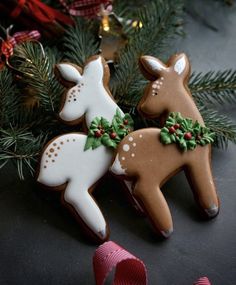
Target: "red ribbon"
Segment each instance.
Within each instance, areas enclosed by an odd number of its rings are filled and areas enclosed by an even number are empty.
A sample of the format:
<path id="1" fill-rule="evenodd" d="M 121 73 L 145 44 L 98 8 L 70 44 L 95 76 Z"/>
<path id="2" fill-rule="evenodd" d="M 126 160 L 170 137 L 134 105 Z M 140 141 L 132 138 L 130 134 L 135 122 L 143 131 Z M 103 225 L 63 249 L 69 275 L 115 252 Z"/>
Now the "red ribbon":
<path id="1" fill-rule="evenodd" d="M 203 277 L 201 278 L 197 281 L 193 284 L 195 285 L 211 285 L 211 284 L 208 278 L 207 277 Z"/>
<path id="2" fill-rule="evenodd" d="M 3 54 L 6 58 L 7 60 L 12 54 L 13 56 L 13 50 L 15 45 L 26 41 L 37 40 L 39 39 L 41 35 L 40 34 L 37 30 L 32 30 L 34 31 L 28 31 L 18 32 L 16 33 L 12 36 L 8 36 L 6 40 L 2 42 L 1 47 L 1 52 L 0 54 Z"/>
<path id="3" fill-rule="evenodd" d="M 72 19 L 71 18 L 41 2 L 40 0 L 18 0 L 18 3 L 15 9 L 12 11 L 11 16 L 14 18 L 18 17 L 19 15 L 22 11 L 24 6 L 26 6 L 35 17 L 36 18 L 40 21 L 46 23 L 50 23 L 56 20 L 65 24 L 69 24 L 70 25 L 74 23 Z"/>
<path id="4" fill-rule="evenodd" d="M 96 285 L 103 285 L 108 275 L 114 267 L 116 268 L 115 277 L 113 285 L 120 285 L 124 284 L 129 285 L 135 284 L 136 285 L 147 285 L 147 275 L 146 268 L 143 262 L 139 259 L 115 243 L 110 241 L 101 245 L 95 252 L 93 259 L 93 263 L 94 271 L 95 275 Z"/>
<path id="5" fill-rule="evenodd" d="M 69 5 L 67 4 L 65 0 L 59 0 L 61 4 L 65 7 L 68 13 L 73 16 L 80 16 L 90 18 L 97 17 L 98 13 L 101 11 L 101 5 L 104 5 L 107 9 L 110 3 L 112 2 L 109 0 L 78 0 L 73 3 Z"/>
<path id="6" fill-rule="evenodd" d="M 98 248 L 95 252 L 93 259 L 93 265 L 95 277 L 96 285 L 103 285 L 112 269 L 114 268 L 116 269 L 115 274 L 113 285 L 147 285 L 147 273 L 145 265 L 142 261 L 112 241 L 108 241 L 110 242 L 106 242 L 100 246 Z M 207 277 L 202 277 L 192 285 L 211 285 Z"/>

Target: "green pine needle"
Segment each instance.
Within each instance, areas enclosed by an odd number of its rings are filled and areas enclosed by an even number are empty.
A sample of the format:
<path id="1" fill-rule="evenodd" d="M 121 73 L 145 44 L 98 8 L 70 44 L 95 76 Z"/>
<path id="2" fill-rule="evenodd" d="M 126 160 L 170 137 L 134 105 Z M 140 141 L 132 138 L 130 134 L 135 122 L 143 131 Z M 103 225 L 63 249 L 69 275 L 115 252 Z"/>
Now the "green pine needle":
<path id="1" fill-rule="evenodd" d="M 64 44 L 65 54 L 64 56 L 66 60 L 74 63 L 80 65 L 78 66 L 83 66 L 85 62 L 89 57 L 93 55 L 98 54 L 99 50 L 100 40 L 97 35 L 98 27 L 96 23 L 91 21 L 85 20 L 81 18 L 76 18 L 76 25 L 67 29 L 64 38 Z"/>
<path id="2" fill-rule="evenodd" d="M 206 125 L 208 127 L 216 134 L 216 138 L 214 144 L 215 146 L 223 149 L 227 148 L 229 140 L 230 141 L 236 144 L 236 124 L 231 121 L 226 115 L 223 115 L 218 111 L 207 108 L 208 109 L 200 109 L 202 115 Z"/>
<path id="3" fill-rule="evenodd" d="M 19 93 L 17 89 L 15 83 L 14 85 L 13 80 L 12 73 L 6 68 L 4 68 L 0 73 L 0 126 L 9 125 L 9 124 L 13 119 L 14 115 L 16 112 L 18 108 L 19 102 Z"/>
<path id="4" fill-rule="evenodd" d="M 14 64 L 23 75 L 22 79 L 22 83 L 24 83 L 27 90 L 30 90 L 32 94 L 38 98 L 40 105 L 44 110 L 48 111 L 53 112 L 57 109 L 59 100 L 61 96 L 63 89 L 62 87 L 55 78 L 53 71 L 54 65 L 59 60 L 56 56 L 55 49 L 49 49 L 45 50 L 45 55 L 37 43 L 28 42 L 16 46 L 13 60 Z"/>
<path id="5" fill-rule="evenodd" d="M 35 167 L 35 163 L 41 149 L 46 140 L 46 137 L 42 135 L 35 137 L 31 132 L 26 129 L 20 129 L 11 125 L 10 125 L 8 129 L 0 129 L 0 168 L 7 164 L 10 160 L 16 164 L 18 172 L 20 179 L 24 179 L 24 175 L 23 166 L 26 166 L 29 171 L 33 174 Z"/>
<path id="6" fill-rule="evenodd" d="M 204 74 L 200 73 L 195 74 L 191 75 L 189 87 L 195 100 L 201 105 L 210 104 L 218 104 L 221 106 L 225 104 L 230 104 L 236 102 L 236 71 L 230 70 L 223 71 L 219 71 L 217 72 L 211 71 Z"/>
<path id="7" fill-rule="evenodd" d="M 163 55 L 168 42 L 172 38 L 176 35 L 182 20 L 181 15 L 182 17 L 183 1 L 181 0 L 174 1 L 168 0 L 155 0 L 157 1 L 152 1 L 145 6 L 139 9 L 137 13 L 137 18 L 142 22 L 143 26 L 141 29 L 137 29 L 127 45 L 120 53 L 115 71 L 114 80 L 111 82 L 112 92 L 116 99 L 122 104 L 127 103 L 135 105 L 141 96 L 145 82 L 139 71 L 138 64 L 139 57 L 144 54 L 150 54 L 154 56 L 158 56 Z"/>

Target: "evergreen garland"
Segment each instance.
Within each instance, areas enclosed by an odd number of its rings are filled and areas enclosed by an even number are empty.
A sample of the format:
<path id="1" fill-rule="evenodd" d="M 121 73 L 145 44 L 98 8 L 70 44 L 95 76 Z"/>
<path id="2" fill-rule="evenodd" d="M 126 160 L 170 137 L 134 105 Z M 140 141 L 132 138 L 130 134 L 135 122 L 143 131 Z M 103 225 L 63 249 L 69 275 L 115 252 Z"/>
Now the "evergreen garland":
<path id="1" fill-rule="evenodd" d="M 53 73 L 54 64 L 63 60 L 71 61 L 82 66 L 88 57 L 99 52 L 100 40 L 98 36 L 99 22 L 95 20 L 76 19 L 76 26 L 67 28 L 63 39 L 57 39 L 57 46 L 50 46 L 45 42 L 44 47 L 44 55 L 38 43 L 24 43 L 15 47 L 11 63 L 19 72 L 12 71 L 5 66 L 0 72 L 0 167 L 5 166 L 9 161 L 13 161 L 16 165 L 20 178 L 24 179 L 24 165 L 33 173 L 40 152 L 45 142 L 56 135 L 71 131 L 78 131 L 78 127 L 68 127 L 59 122 L 57 116 L 61 96 L 63 92 L 63 88 L 56 79 Z M 168 57 L 168 45 L 173 38 L 181 34 L 184 0 L 158 0 L 148 1 L 142 8 L 129 9 L 129 5 L 123 5 L 124 1 L 116 0 L 114 4 L 114 10 L 118 16 L 122 16 L 124 21 L 124 30 L 128 37 L 128 43 L 120 52 L 113 71 L 110 85 L 113 94 L 121 107 L 127 112 L 132 112 L 136 127 L 140 127 L 140 119 L 147 126 L 157 125 L 157 121 L 147 121 L 141 118 L 134 110 L 143 92 L 143 89 L 147 82 L 140 73 L 138 67 L 138 59 L 140 55 L 147 54 L 160 57 L 165 61 Z M 236 125 L 225 115 L 220 111 L 219 106 L 235 103 L 236 96 L 236 71 L 230 70 L 193 74 L 190 79 L 190 89 L 208 128 L 216 134 L 215 143 L 217 147 L 225 148 L 230 140 L 236 144 Z M 125 21 L 130 19 L 136 19 L 142 22 L 143 28 L 130 29 Z"/>

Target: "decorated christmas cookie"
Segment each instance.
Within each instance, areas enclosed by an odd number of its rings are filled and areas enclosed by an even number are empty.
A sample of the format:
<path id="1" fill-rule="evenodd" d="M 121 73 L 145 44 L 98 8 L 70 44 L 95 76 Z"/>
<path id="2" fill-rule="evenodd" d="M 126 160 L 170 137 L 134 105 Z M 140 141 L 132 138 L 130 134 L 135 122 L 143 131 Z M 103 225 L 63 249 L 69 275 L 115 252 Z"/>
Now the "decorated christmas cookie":
<path id="1" fill-rule="evenodd" d="M 148 118 L 165 118 L 165 124 L 162 129 L 150 128 L 139 130 L 131 133 L 122 140 L 117 149 L 116 154 L 111 170 L 115 174 L 125 178 L 131 178 L 136 182 L 134 187 L 133 194 L 138 200 L 149 217 L 156 230 L 166 237 L 169 237 L 173 230 L 172 220 L 169 208 L 165 199 L 160 189 L 167 180 L 181 170 L 184 170 L 191 186 L 195 198 L 205 215 L 211 218 L 217 215 L 219 210 L 219 204 L 212 175 L 210 159 L 211 153 L 211 144 L 214 139 L 214 135 L 209 129 L 205 127 L 204 122 L 198 110 L 186 85 L 190 70 L 189 61 L 185 54 L 180 54 L 172 57 L 166 65 L 156 58 L 149 56 L 143 56 L 140 60 L 140 65 L 144 75 L 151 81 L 147 86 L 145 93 L 138 106 L 139 111 Z"/>
<path id="2" fill-rule="evenodd" d="M 63 203 L 74 215 L 95 240 L 100 242 L 108 239 L 109 233 L 107 224 L 100 209 L 91 194 L 95 185 L 107 171 L 111 163 L 113 153 L 113 149 L 120 140 L 129 132 L 132 127 L 132 121 L 129 115 L 125 115 L 119 108 L 112 98 L 107 86 L 109 78 L 109 70 L 104 60 L 101 56 L 93 56 L 87 63 L 84 68 L 82 73 L 80 68 L 69 63 L 64 63 L 56 65 L 56 73 L 61 77 L 63 82 L 68 88 L 64 96 L 61 109 L 59 115 L 62 120 L 69 124 L 78 124 L 84 117 L 87 126 L 90 130 L 88 135 L 80 133 L 71 133 L 59 136 L 50 141 L 43 150 L 37 177 L 37 181 L 45 186 L 50 187 L 56 190 L 62 191 L 62 199 Z"/>

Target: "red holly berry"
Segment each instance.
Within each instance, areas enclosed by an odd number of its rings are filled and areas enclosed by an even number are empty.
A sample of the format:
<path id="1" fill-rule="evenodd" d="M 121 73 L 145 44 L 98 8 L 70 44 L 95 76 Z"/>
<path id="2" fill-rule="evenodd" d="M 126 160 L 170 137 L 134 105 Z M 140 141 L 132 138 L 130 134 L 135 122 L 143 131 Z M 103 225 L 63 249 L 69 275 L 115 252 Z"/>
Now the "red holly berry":
<path id="1" fill-rule="evenodd" d="M 173 126 L 169 128 L 168 127 L 169 133 L 174 134 L 176 131 L 174 127 Z"/>
<path id="2" fill-rule="evenodd" d="M 102 136 L 102 134 L 100 130 L 99 130 L 95 132 L 95 137 L 98 138 Z"/>
<path id="3" fill-rule="evenodd" d="M 115 139 L 117 135 L 115 132 L 111 132 L 113 133 L 110 133 L 110 137 L 111 139 Z"/>
<path id="4" fill-rule="evenodd" d="M 128 125 L 128 123 L 129 123 L 127 119 L 126 119 L 123 121 L 124 125 Z"/>
<path id="5" fill-rule="evenodd" d="M 174 125 L 175 130 L 176 129 L 179 129 L 180 127 L 180 123 L 179 125 L 178 123 Z"/>
<path id="6" fill-rule="evenodd" d="M 192 138 L 192 134 L 189 132 L 188 132 L 184 134 L 184 139 L 189 140 Z"/>

